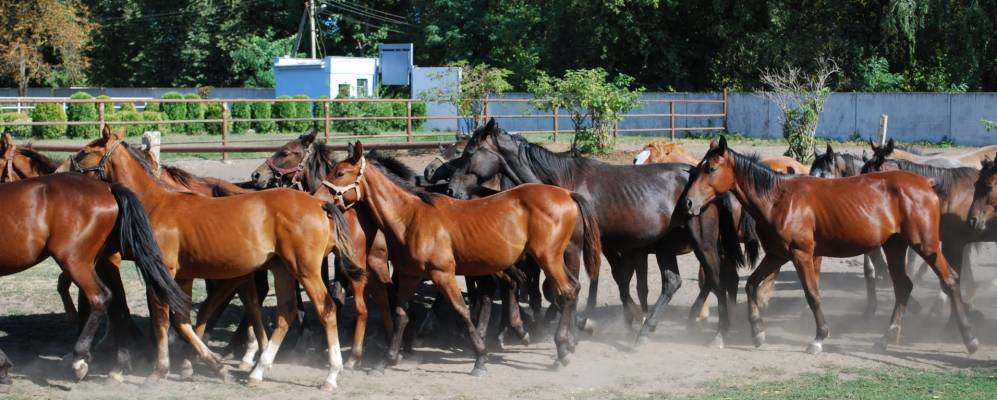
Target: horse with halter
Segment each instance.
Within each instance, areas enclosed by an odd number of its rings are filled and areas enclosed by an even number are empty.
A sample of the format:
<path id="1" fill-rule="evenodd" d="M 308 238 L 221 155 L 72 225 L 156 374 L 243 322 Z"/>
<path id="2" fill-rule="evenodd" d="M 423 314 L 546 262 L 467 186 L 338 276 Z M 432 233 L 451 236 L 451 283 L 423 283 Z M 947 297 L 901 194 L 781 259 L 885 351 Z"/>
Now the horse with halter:
<path id="1" fill-rule="evenodd" d="M 941 250 L 939 227 L 941 216 L 938 196 L 933 192 L 931 179 L 901 171 L 891 171 L 838 179 L 819 179 L 806 176 L 787 176 L 774 172 L 758 162 L 756 157 L 742 155 L 728 148 L 725 138 L 721 138 L 698 165 L 684 197 L 689 213 L 697 214 L 718 194 L 732 192 L 756 220 L 765 251 L 765 257 L 749 278 L 746 288 L 750 313 L 749 320 L 755 345 L 760 347 L 765 342 L 765 331 L 758 305 L 758 285 L 770 275 L 777 273 L 785 262 L 792 261 L 797 271 L 807 300 L 816 320 L 816 336 L 807 349 L 810 354 L 820 353 L 829 331 L 823 315 L 819 283 L 821 257 L 851 257 L 881 247 L 885 250 L 897 302 L 889 326 L 878 346 L 884 347 L 900 336 L 903 315 L 913 286 L 904 266 L 905 249 L 910 246 L 930 264 L 938 276 L 943 290 L 953 298 L 952 309 L 969 354 L 975 352 L 979 343 L 971 331 L 958 285 Z"/>
<path id="2" fill-rule="evenodd" d="M 681 284 L 676 255 L 693 251 L 706 271 L 707 285 L 718 298 L 720 319 L 718 332 L 713 341 L 714 346 L 723 346 L 729 327 L 728 305 L 736 298 L 737 278 L 736 266 L 745 264 L 728 198 L 723 198 L 700 218 L 686 218 L 684 213 L 674 213 L 688 177 L 689 166 L 681 164 L 657 164 L 644 166 L 612 165 L 588 158 L 554 153 L 519 136 L 506 133 L 492 120 L 476 131 L 461 157 L 452 161 L 456 171 L 450 181 L 449 189 L 457 198 L 465 198 L 482 183 L 502 174 L 516 184 L 531 183 L 551 184 L 576 192 L 594 205 L 602 239 L 603 253 L 610 262 L 612 274 L 619 288 L 627 323 L 632 324 L 647 308 L 647 255 L 656 254 L 662 277 L 662 292 L 643 322 L 636 339 L 637 343 L 645 341 L 656 325 L 664 307 Z M 591 273 L 587 311 L 594 310 L 598 274 Z M 630 296 L 630 281 L 637 272 L 637 291 L 642 308 L 638 308 Z"/>
<path id="3" fill-rule="evenodd" d="M 284 266 L 272 268 L 278 300 L 278 320 L 272 338 L 249 377 L 250 385 L 258 384 L 272 363 L 295 312 L 294 281 L 302 282 L 325 328 L 331 367 L 322 388 L 330 390 L 337 386 L 336 379 L 342 368 L 335 308 L 321 278 L 321 260 L 334 249 L 347 260 L 352 256 L 352 244 L 342 214 L 333 206 L 300 192 L 279 189 L 221 198 L 210 198 L 174 192 L 162 188 L 143 155 L 105 127 L 101 137 L 89 143 L 71 159 L 72 168 L 107 181 L 121 183 L 135 191 L 148 213 L 156 239 L 170 274 L 186 286 L 193 279 L 231 279 L 245 276 L 267 265 L 276 256 Z M 169 371 L 167 337 L 169 305 L 154 301 L 149 304 L 158 346 L 157 362 L 146 383 L 155 383 Z M 225 377 L 225 367 L 200 339 L 188 322 L 178 325 L 178 330 L 208 364 Z"/>
<path id="4" fill-rule="evenodd" d="M 134 261 L 147 285 L 150 303 L 167 304 L 179 318 L 190 309 L 190 300 L 169 275 L 141 202 L 135 194 L 120 184 L 107 184 L 76 174 L 55 174 L 25 179 L 0 185 L 0 196 L 4 202 L 4 211 L 0 217 L 0 230 L 8 235 L 7 240 L 0 241 L 0 275 L 8 275 L 23 271 L 51 256 L 74 284 L 78 286 L 90 309 L 80 330 L 74 349 L 75 356 L 72 365 L 77 380 L 84 379 L 89 369 L 91 341 L 104 316 L 110 317 L 109 327 L 118 344 L 117 364 L 111 372 L 112 378 L 128 367 L 130 357 L 125 345 L 128 312 L 117 263 L 123 256 Z M 11 383 L 7 374 L 11 365 L 4 355 L 0 354 L 0 383 Z"/>
<path id="5" fill-rule="evenodd" d="M 403 332 L 408 321 L 408 304 L 417 286 L 426 278 L 431 279 L 453 306 L 464 321 L 477 357 L 472 375 L 485 374 L 486 347 L 457 286 L 456 275 L 480 276 L 502 271 L 525 257 L 533 258 L 552 282 L 563 311 L 555 338 L 559 362 L 566 365 L 577 343 L 573 331 L 575 303 L 578 291 L 577 276 L 571 276 L 565 268 L 565 257 L 577 257 L 579 249 L 569 249 L 570 239 L 579 229 L 584 236 L 583 252 L 586 264 L 599 266 L 599 232 L 592 219 L 592 209 L 584 199 L 563 189 L 541 185 L 529 185 L 477 200 L 456 200 L 418 190 L 369 163 L 363 153 L 363 145 L 357 142 L 349 158 L 337 164 L 316 194 L 333 198 L 343 208 L 357 208 L 359 213 L 368 215 L 385 235 L 398 282 L 395 330 L 386 362 L 396 364 Z"/>

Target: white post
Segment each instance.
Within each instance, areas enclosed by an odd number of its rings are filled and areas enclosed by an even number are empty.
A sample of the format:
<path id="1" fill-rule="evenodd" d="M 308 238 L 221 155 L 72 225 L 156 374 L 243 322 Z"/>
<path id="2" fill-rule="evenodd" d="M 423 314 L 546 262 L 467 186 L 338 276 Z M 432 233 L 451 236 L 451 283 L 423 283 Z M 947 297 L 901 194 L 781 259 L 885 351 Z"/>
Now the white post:
<path id="1" fill-rule="evenodd" d="M 308 0 L 307 4 L 309 15 L 309 25 L 311 42 L 310 53 L 312 59 L 316 59 L 316 42 L 317 34 L 315 24 L 315 0 Z"/>
<path id="2" fill-rule="evenodd" d="M 161 133 L 158 131 L 146 131 L 143 135 L 142 140 L 143 145 L 149 150 L 158 166 L 160 163 L 160 155 Z"/>
<path id="3" fill-rule="evenodd" d="M 880 135 L 880 145 L 882 146 L 886 144 L 887 133 L 888 123 L 888 114 L 881 114 L 880 127 L 879 133 Z"/>

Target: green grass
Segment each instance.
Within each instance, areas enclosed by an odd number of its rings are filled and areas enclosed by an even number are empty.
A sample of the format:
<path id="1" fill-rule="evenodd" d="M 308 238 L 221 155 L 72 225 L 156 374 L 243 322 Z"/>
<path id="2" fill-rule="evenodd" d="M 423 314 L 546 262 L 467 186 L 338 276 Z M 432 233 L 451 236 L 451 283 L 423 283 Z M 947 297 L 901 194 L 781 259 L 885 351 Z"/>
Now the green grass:
<path id="1" fill-rule="evenodd" d="M 784 398 L 789 399 L 997 399 L 997 368 L 970 369 L 946 372 L 937 372 L 909 369 L 890 368 L 882 370 L 860 369 L 832 369 L 820 374 L 808 374 L 789 380 L 735 387 L 716 388 L 709 390 L 704 394 L 693 396 L 692 399 L 737 399 L 739 400 Z"/>

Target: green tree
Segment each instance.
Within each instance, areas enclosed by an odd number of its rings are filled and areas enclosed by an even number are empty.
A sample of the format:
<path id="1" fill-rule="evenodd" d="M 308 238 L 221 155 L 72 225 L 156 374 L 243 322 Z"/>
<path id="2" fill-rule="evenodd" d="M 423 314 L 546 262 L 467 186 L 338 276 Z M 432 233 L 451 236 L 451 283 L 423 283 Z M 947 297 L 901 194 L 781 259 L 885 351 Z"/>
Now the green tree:
<path id="1" fill-rule="evenodd" d="M 269 88 L 275 86 L 275 76 L 273 70 L 273 59 L 285 54 L 286 50 L 293 45 L 294 37 L 276 39 L 273 31 L 268 31 L 262 36 L 252 35 L 239 42 L 237 47 L 229 54 L 232 59 L 232 72 L 238 76 L 246 87 L 256 87 Z"/>
<path id="2" fill-rule="evenodd" d="M 98 120 L 98 113 L 97 109 L 93 103 L 68 103 L 66 107 L 66 113 L 68 121 L 80 121 L 93 122 Z M 98 125 L 68 125 L 66 135 L 72 138 L 95 138 L 98 133 Z M 86 92 L 76 92 L 71 95 L 69 99 L 78 100 L 84 100 L 94 98 Z"/>
<path id="3" fill-rule="evenodd" d="M 460 83 L 460 87 L 448 87 L 434 88 L 422 93 L 423 100 L 454 104 L 457 108 L 464 121 L 461 127 L 471 132 L 485 122 L 483 118 L 487 98 L 511 90 L 512 86 L 506 80 L 512 71 L 505 69 L 492 67 L 486 64 L 481 64 L 470 66 L 465 61 L 460 61 L 451 66 L 462 70 Z"/>
<path id="4" fill-rule="evenodd" d="M 605 153 L 613 148 L 615 139 L 611 134 L 611 126 L 621 119 L 620 115 L 638 105 L 643 88 L 631 89 L 634 79 L 621 73 L 611 80 L 606 71 L 600 68 L 595 69 L 568 70 L 562 78 L 551 77 L 541 73 L 535 81 L 529 83 L 530 91 L 536 96 L 533 101 L 536 106 L 548 110 L 557 108 L 566 110 L 570 115 L 575 128 L 575 134 L 572 144 L 572 149 L 587 153 Z"/>
<path id="5" fill-rule="evenodd" d="M 89 62 L 83 53 L 89 42 L 89 35 L 94 26 L 89 20 L 89 9 L 79 0 L 34 0 L 30 1 L 0 0 L 0 71 L 0 75 L 17 84 L 19 96 L 27 96 L 27 86 L 33 80 L 37 82 L 49 80 L 63 84 L 84 83 L 84 72 Z"/>

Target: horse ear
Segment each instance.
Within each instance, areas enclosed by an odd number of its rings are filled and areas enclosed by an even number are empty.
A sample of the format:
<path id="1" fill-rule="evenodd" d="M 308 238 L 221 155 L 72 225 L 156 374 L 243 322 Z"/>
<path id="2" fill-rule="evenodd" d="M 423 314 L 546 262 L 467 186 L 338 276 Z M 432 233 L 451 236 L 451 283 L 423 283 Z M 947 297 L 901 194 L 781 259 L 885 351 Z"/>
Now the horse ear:
<path id="1" fill-rule="evenodd" d="M 487 132 L 491 133 L 495 131 L 497 127 L 497 123 L 494 118 L 495 117 L 491 117 L 485 127 L 486 132 Z"/>
<path id="2" fill-rule="evenodd" d="M 862 156 L 863 163 L 868 161 L 868 158 L 866 149 L 863 149 Z"/>
<path id="3" fill-rule="evenodd" d="M 363 155 L 363 146 L 360 141 L 356 141 L 355 145 L 353 147 L 350 161 L 353 163 L 358 163 Z"/>
<path id="4" fill-rule="evenodd" d="M 871 149 L 875 152 L 879 147 L 879 145 L 877 144 L 870 138 L 868 141 Z"/>
<path id="5" fill-rule="evenodd" d="M 5 132 L 2 138 L 2 142 L 0 142 L 0 153 L 4 152 L 8 149 L 14 147 L 13 137 L 10 132 Z"/>
<path id="6" fill-rule="evenodd" d="M 102 130 L 102 137 L 105 141 L 109 141 L 113 139 L 113 133 L 112 133 L 109 125 L 105 124 Z"/>
<path id="7" fill-rule="evenodd" d="M 887 143 L 887 144 L 883 152 L 884 156 L 887 155 L 892 154 L 894 150 L 894 139 L 891 138 Z"/>
<path id="8" fill-rule="evenodd" d="M 352 155 L 354 151 L 354 144 L 352 143 L 347 143 L 346 147 L 347 145 L 346 151 L 348 155 L 348 156 L 352 156 Z"/>
<path id="9" fill-rule="evenodd" d="M 126 128 L 122 126 L 117 129 L 113 132 L 115 139 L 119 141 L 124 139 L 126 136 Z"/>
<path id="10" fill-rule="evenodd" d="M 307 132 L 301 135 L 298 139 L 302 141 L 302 144 L 306 145 L 311 145 L 315 140 L 317 136 L 318 131 L 313 128 Z"/>
<path id="11" fill-rule="evenodd" d="M 722 152 L 726 152 L 728 148 L 727 142 L 725 136 L 721 135 L 717 146 Z"/>
<path id="12" fill-rule="evenodd" d="M 718 140 L 716 139 L 712 139 L 709 145 L 709 148 L 712 149 L 718 146 Z"/>
<path id="13" fill-rule="evenodd" d="M 829 142 L 828 144 L 827 142 L 826 147 L 825 156 L 833 158 L 834 155 L 832 147 Z"/>
<path id="14" fill-rule="evenodd" d="M 985 156 L 981 162 L 981 171 L 985 171 L 993 167 L 993 162 L 990 158 L 989 156 Z"/>

